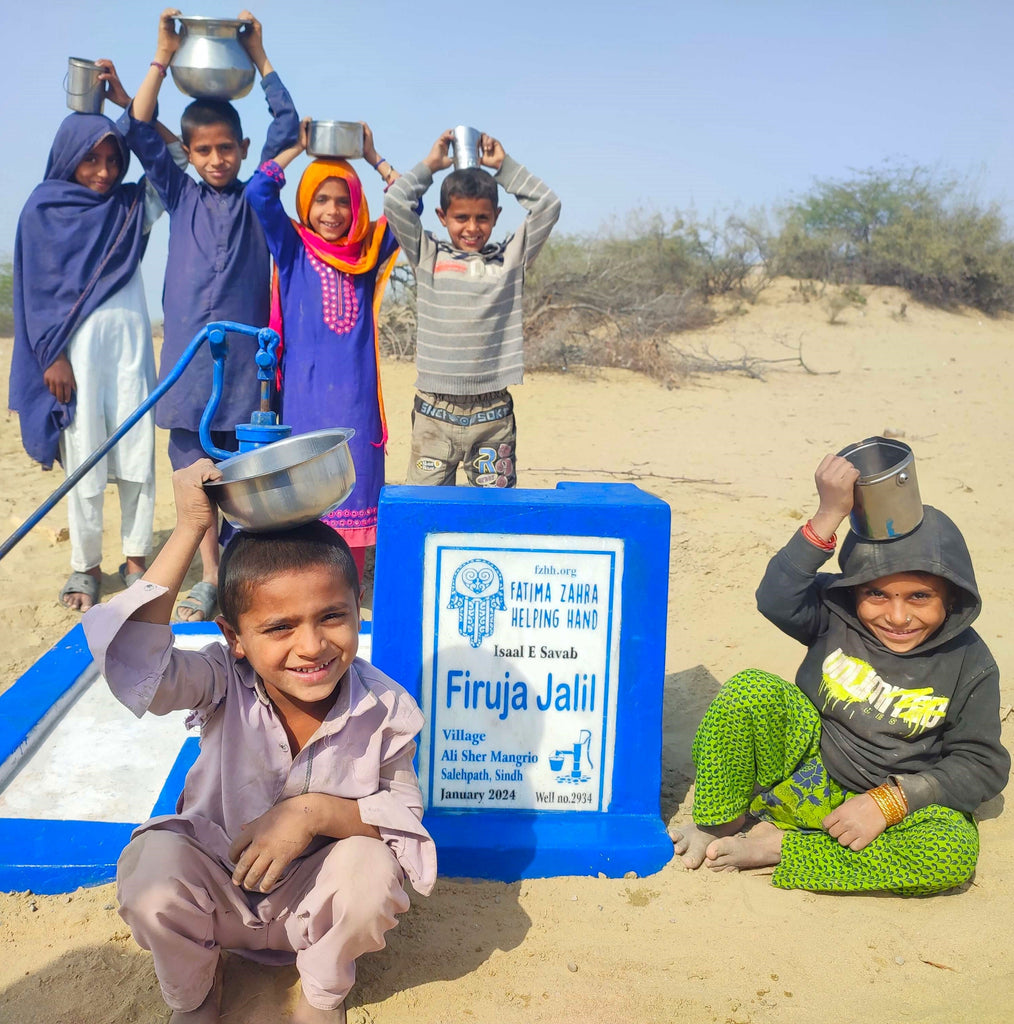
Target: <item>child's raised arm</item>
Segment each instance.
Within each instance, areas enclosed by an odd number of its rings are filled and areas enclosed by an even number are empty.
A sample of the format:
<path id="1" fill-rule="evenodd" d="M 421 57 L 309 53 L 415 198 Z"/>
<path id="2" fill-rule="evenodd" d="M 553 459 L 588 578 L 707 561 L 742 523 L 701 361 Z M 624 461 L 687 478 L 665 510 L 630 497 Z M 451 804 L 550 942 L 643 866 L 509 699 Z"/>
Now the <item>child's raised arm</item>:
<path id="1" fill-rule="evenodd" d="M 432 173 L 451 167 L 453 161 L 448 153 L 453 142 L 453 129 L 446 129 L 435 141 L 429 153 L 422 161 Z"/>
<path id="2" fill-rule="evenodd" d="M 441 133 L 428 154 L 410 173 L 392 179 L 386 192 L 384 206 L 385 213 L 405 257 L 411 266 L 416 267 L 420 263 L 423 245 L 424 233 L 420 217 L 422 197 L 431 184 L 433 173 L 451 166 L 452 162 L 449 151 L 453 138 L 453 131 L 449 129 Z"/>
<path id="3" fill-rule="evenodd" d="M 839 455 L 827 454 L 815 470 L 815 481 L 819 498 L 818 512 L 810 519 L 810 525 L 819 538 L 829 543 L 839 527 L 852 511 L 854 499 L 854 485 L 860 474 L 858 469 L 847 459 Z"/>
<path id="4" fill-rule="evenodd" d="M 180 16 L 180 10 L 173 8 L 166 8 L 160 15 L 157 41 L 155 55 L 141 84 L 133 100 L 133 113 L 136 120 L 152 122 L 155 113 L 157 98 L 168 68 L 180 45 L 180 37 L 175 28 L 175 19 Z"/>
<path id="5" fill-rule="evenodd" d="M 177 595 L 192 561 L 205 534 L 217 517 L 217 511 L 202 484 L 220 479 L 221 474 L 211 459 L 204 459 L 173 473 L 173 487 L 177 513 L 177 521 L 174 530 L 144 575 L 144 579 L 167 588 L 164 594 L 137 609 L 129 618 L 134 621 L 169 624 Z"/>
<path id="6" fill-rule="evenodd" d="M 260 156 L 260 164 L 272 159 L 293 144 L 298 134 L 298 115 L 291 97 L 281 82 L 266 54 L 263 39 L 263 26 L 249 10 L 242 10 L 237 18 L 252 23 L 239 29 L 239 40 L 261 76 L 261 84 L 264 91 L 272 118 Z"/>
<path id="7" fill-rule="evenodd" d="M 480 157 L 482 166 L 489 167 L 498 172 L 506 155 L 504 148 L 498 140 L 484 133 L 480 137 Z"/>
<path id="8" fill-rule="evenodd" d="M 96 64 L 105 69 L 98 76 L 99 80 L 104 82 L 106 87 L 105 97 L 115 104 L 126 110 L 130 106 L 132 101 L 130 96 L 124 88 L 112 61 L 104 58 L 96 60 Z M 163 140 L 168 145 L 178 142 L 177 136 L 157 119 L 154 124 Z"/>
<path id="9" fill-rule="evenodd" d="M 267 57 L 263 42 L 263 32 L 262 25 L 249 10 L 243 10 L 238 16 L 239 20 L 252 22 L 249 26 L 242 26 L 237 37 L 246 51 L 262 78 L 264 78 L 274 70 L 272 65 Z"/>
<path id="10" fill-rule="evenodd" d="M 363 129 L 364 138 L 363 151 L 363 157 L 379 174 L 387 187 L 400 178 L 400 174 L 386 158 L 380 156 L 376 148 L 373 132 L 367 122 L 361 120 L 360 124 Z"/>
<path id="11" fill-rule="evenodd" d="M 828 613 L 823 602 L 820 568 L 835 551 L 834 534 L 852 509 L 854 484 L 859 474 L 853 465 L 843 457 L 829 454 L 823 458 L 814 475 L 819 497 L 818 511 L 770 561 L 756 593 L 758 611 L 781 630 L 801 643 L 809 646 L 825 625 Z"/>
<path id="12" fill-rule="evenodd" d="M 298 139 L 295 144 L 283 150 L 274 157 L 274 162 L 284 169 L 307 148 L 311 118 L 307 116 L 300 121 Z"/>
<path id="13" fill-rule="evenodd" d="M 495 179 L 509 194 L 513 195 L 527 212 L 524 233 L 519 232 L 514 238 L 523 238 L 525 267 L 530 265 L 547 240 L 560 215 L 561 205 L 559 198 L 544 182 L 508 155 L 499 141 L 484 133 L 480 141 L 481 164 L 496 169 Z"/>
<path id="14" fill-rule="evenodd" d="M 98 76 L 99 80 L 105 83 L 105 98 L 114 104 L 125 109 L 131 103 L 131 98 L 124 88 L 112 60 L 101 58 L 94 62 L 104 70 Z"/>

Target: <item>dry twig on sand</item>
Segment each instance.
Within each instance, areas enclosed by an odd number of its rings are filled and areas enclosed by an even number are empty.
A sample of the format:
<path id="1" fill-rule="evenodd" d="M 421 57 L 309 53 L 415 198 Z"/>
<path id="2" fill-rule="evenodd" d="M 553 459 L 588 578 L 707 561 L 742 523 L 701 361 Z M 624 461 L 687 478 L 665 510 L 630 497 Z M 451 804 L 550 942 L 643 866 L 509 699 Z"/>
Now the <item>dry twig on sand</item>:
<path id="1" fill-rule="evenodd" d="M 803 357 L 803 335 L 800 336 L 795 346 L 791 346 L 783 340 L 778 343 L 793 350 L 795 355 L 781 358 L 766 358 L 748 354 L 744 349 L 738 359 L 722 358 L 714 356 L 706 346 L 700 353 L 680 352 L 689 373 L 706 373 L 739 372 L 753 379 L 764 380 L 763 372 L 768 368 L 782 364 L 797 364 L 809 375 L 836 375 L 839 370 L 819 371 L 809 366 Z"/>
<path id="2" fill-rule="evenodd" d="M 635 467 L 625 470 L 608 470 L 600 468 L 552 467 L 531 467 L 525 466 L 525 471 L 531 473 L 545 473 L 554 475 L 569 474 L 583 474 L 633 480 L 655 479 L 675 483 L 698 484 L 705 484 L 719 486 L 729 486 L 731 482 L 718 480 L 711 478 L 693 478 L 681 476 L 672 476 L 641 470 Z"/>

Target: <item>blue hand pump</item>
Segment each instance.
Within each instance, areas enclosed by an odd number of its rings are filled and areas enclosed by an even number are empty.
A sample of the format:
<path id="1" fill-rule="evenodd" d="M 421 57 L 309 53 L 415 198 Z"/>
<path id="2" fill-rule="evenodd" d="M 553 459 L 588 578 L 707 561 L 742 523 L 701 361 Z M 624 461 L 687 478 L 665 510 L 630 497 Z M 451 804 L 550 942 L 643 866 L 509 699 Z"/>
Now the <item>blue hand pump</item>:
<path id="1" fill-rule="evenodd" d="M 127 418 L 102 445 L 92 452 L 76 471 L 69 476 L 0 546 L 0 560 L 12 549 L 156 403 L 178 381 L 200 347 L 207 340 L 213 360 L 212 392 L 200 421 L 199 434 L 202 446 L 210 457 L 221 460 L 237 454 L 216 447 L 211 440 L 211 425 L 220 401 L 224 384 L 224 363 L 228 350 L 227 331 L 258 338 L 258 350 L 255 356 L 260 384 L 260 408 L 252 411 L 250 423 L 236 425 L 235 429 L 241 453 L 289 436 L 292 427 L 278 423 L 277 414 L 271 410 L 271 397 L 277 362 L 278 333 L 268 328 L 258 328 L 230 321 L 217 321 L 207 325 L 194 337 L 169 374 Z"/>

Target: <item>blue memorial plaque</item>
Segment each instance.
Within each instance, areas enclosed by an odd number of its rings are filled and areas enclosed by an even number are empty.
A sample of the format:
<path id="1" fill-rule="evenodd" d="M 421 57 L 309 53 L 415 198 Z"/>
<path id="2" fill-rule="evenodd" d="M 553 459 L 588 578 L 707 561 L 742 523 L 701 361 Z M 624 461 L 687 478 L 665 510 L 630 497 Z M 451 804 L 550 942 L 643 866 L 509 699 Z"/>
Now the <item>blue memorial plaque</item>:
<path id="1" fill-rule="evenodd" d="M 374 662 L 415 694 L 426 716 L 418 757 L 428 827 L 437 841 L 441 874 L 509 880 L 550 875 L 657 871 L 673 856 L 659 813 L 662 698 L 668 587 L 669 507 L 631 485 L 564 484 L 553 490 L 388 487 L 382 493 L 374 603 Z"/>

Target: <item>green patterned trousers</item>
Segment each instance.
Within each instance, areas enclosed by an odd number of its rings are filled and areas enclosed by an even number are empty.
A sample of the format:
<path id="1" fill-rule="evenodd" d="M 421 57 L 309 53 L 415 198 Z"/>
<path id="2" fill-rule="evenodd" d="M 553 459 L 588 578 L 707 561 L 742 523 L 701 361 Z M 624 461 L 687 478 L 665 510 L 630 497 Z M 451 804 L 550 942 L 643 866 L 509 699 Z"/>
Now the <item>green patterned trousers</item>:
<path id="1" fill-rule="evenodd" d="M 746 670 L 731 678 L 719 691 L 700 724 L 692 747 L 696 774 L 693 819 L 699 825 L 723 825 L 746 812 L 785 830 L 781 854 L 771 882 L 777 887 L 825 891 L 885 890 L 906 894 L 932 894 L 957 886 L 972 876 L 978 853 L 978 832 L 970 815 L 936 804 L 915 810 L 857 853 L 841 845 L 821 828 L 821 820 L 853 794 L 829 776 L 820 758 L 821 719 L 815 707 L 795 685 L 759 670 Z"/>

